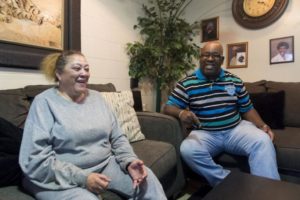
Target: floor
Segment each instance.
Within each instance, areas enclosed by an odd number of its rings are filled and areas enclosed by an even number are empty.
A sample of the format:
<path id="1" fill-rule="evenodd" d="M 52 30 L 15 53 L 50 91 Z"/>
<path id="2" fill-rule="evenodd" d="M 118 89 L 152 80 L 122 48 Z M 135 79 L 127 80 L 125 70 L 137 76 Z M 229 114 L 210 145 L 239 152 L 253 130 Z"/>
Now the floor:
<path id="1" fill-rule="evenodd" d="M 191 180 L 191 179 L 187 181 L 187 184 L 182 193 L 176 200 L 199 200 L 203 197 L 204 197 L 207 192 L 211 189 L 210 186 L 207 185 L 202 182 L 200 182 L 196 180 Z"/>

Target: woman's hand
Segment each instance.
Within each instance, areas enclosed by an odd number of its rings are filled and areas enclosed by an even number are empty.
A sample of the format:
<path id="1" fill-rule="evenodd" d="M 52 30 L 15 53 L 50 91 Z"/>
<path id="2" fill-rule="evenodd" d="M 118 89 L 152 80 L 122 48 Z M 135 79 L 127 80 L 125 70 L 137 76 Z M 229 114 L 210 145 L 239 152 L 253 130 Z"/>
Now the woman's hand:
<path id="1" fill-rule="evenodd" d="M 134 189 L 142 183 L 147 176 L 147 171 L 144 165 L 143 161 L 139 160 L 135 160 L 131 162 L 127 168 L 128 171 L 133 180 L 133 187 Z"/>
<path id="2" fill-rule="evenodd" d="M 107 188 L 110 181 L 111 181 L 110 178 L 105 175 L 97 173 L 92 173 L 88 176 L 86 185 L 88 190 L 94 193 L 99 193 Z"/>

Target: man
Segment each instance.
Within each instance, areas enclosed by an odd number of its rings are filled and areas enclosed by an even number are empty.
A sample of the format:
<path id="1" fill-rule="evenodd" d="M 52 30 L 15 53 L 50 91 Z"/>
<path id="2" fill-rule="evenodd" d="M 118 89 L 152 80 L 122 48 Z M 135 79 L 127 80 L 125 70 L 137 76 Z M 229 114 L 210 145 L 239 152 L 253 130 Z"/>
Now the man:
<path id="1" fill-rule="evenodd" d="M 293 59 L 293 55 L 289 53 L 287 53 L 287 52 L 289 48 L 289 44 L 286 42 L 279 42 L 277 46 L 277 48 L 278 54 L 273 57 L 272 57 L 271 61 L 272 63 L 275 62 L 283 62 L 292 61 Z"/>
<path id="2" fill-rule="evenodd" d="M 270 127 L 266 125 L 257 112 L 253 107 L 248 94 L 241 79 L 221 68 L 224 60 L 222 47 L 220 43 L 216 42 L 208 42 L 201 51 L 200 68 L 191 75 L 178 82 L 167 103 L 164 109 L 165 113 L 179 118 L 182 122 L 191 126 L 192 130 L 182 143 L 180 149 L 182 156 L 185 161 L 195 172 L 204 176 L 212 187 L 218 184 L 230 173 L 230 171 L 215 163 L 212 158 L 223 151 L 234 154 L 248 156 L 251 174 L 279 180 L 280 179 L 277 168 L 276 157 L 274 147 L 272 142 L 274 135 Z"/>

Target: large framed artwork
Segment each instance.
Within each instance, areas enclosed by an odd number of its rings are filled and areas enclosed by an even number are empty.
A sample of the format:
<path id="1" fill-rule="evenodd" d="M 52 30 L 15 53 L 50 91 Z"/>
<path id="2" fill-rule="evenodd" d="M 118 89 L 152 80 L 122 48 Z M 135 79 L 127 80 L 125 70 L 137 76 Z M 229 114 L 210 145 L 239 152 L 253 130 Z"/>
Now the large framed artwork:
<path id="1" fill-rule="evenodd" d="M 247 67 L 248 59 L 248 42 L 239 42 L 241 43 L 237 43 L 227 44 L 227 68 L 245 68 Z"/>
<path id="2" fill-rule="evenodd" d="M 3 67 L 24 68 L 31 69 L 38 69 L 40 62 L 44 56 L 50 53 L 73 49 L 74 50 L 81 50 L 80 29 L 80 0 L 25 0 L 21 1 L 17 0 L 12 0 L 10 1 L 4 1 L 0 8 L 0 66 Z"/>
<path id="3" fill-rule="evenodd" d="M 285 63 L 294 62 L 294 36 L 290 36 L 286 37 L 276 38 L 270 40 L 270 64 L 276 64 Z"/>

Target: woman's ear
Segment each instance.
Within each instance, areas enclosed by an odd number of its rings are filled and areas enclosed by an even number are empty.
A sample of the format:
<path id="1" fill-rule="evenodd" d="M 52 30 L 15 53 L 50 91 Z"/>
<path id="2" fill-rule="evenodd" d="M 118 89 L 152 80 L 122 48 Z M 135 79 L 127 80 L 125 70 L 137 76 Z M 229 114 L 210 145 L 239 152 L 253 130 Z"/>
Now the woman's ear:
<path id="1" fill-rule="evenodd" d="M 59 82 L 61 79 L 61 78 L 60 74 L 56 69 L 55 74 L 56 78 Z"/>

